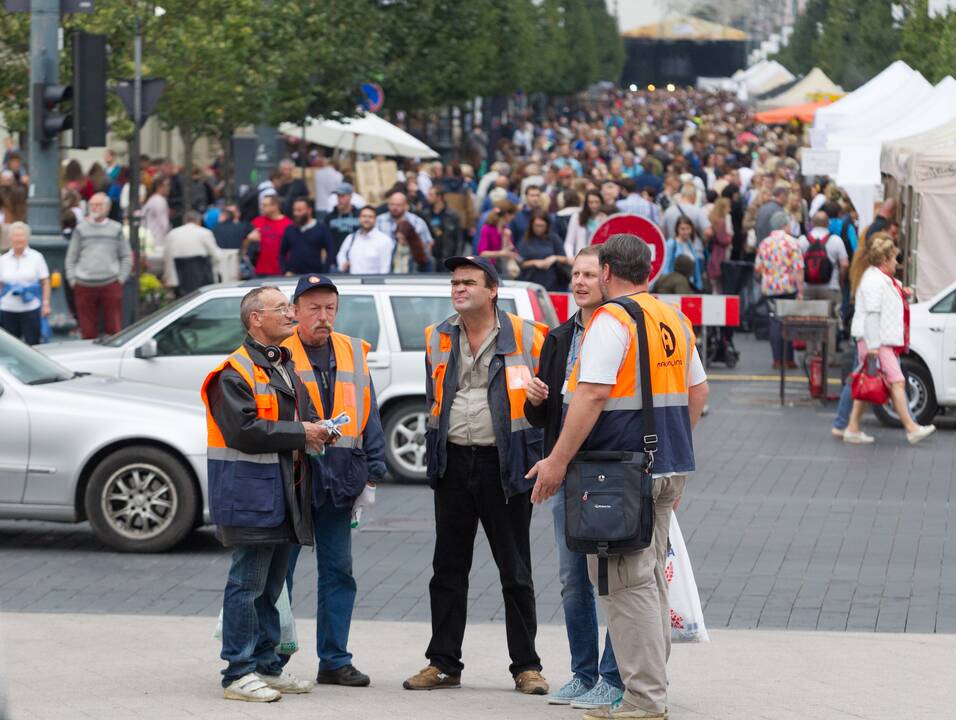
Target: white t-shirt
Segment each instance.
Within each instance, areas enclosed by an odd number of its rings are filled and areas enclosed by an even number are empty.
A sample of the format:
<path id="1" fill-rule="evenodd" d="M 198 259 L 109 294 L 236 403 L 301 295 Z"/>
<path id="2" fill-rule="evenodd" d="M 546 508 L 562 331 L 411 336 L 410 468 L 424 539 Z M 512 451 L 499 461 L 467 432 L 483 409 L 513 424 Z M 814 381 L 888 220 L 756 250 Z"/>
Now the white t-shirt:
<path id="1" fill-rule="evenodd" d="M 614 385 L 621 366 L 626 358 L 629 342 L 629 330 L 609 313 L 600 313 L 591 323 L 580 351 L 578 382 Z M 695 346 L 692 357 L 689 383 L 691 387 L 703 383 L 707 377 L 700 358 Z"/>
<path id="2" fill-rule="evenodd" d="M 829 282 L 824 286 L 808 284 L 809 287 L 826 287 L 832 290 L 840 290 L 840 271 L 841 263 L 849 263 L 845 245 L 839 234 L 831 234 L 824 228 L 813 228 L 810 233 L 818 239 L 830 234 L 826 242 L 826 251 L 832 265 L 832 272 Z M 805 254 L 810 245 L 810 240 L 806 236 L 802 236 L 797 239 L 801 253 Z"/>
<path id="3" fill-rule="evenodd" d="M 29 285 L 50 277 L 48 267 L 41 253 L 27 246 L 21 256 L 16 256 L 12 249 L 0 256 L 0 282 L 3 286 L 12 285 Z M 19 296 L 8 292 L 0 300 L 0 311 L 13 312 L 26 312 L 39 309 L 42 303 L 42 293 L 38 290 L 31 301 L 25 301 Z"/>

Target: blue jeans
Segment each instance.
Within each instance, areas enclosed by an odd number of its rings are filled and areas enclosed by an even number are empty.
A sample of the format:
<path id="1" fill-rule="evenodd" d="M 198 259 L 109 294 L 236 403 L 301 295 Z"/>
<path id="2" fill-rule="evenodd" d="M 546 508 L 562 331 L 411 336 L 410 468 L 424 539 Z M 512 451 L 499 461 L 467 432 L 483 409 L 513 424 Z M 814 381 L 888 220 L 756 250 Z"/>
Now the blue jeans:
<path id="1" fill-rule="evenodd" d="M 221 658 L 229 663 L 223 674 L 223 688 L 252 671 L 274 676 L 280 674 L 282 666 L 276 652 L 281 636 L 279 613 L 275 606 L 286 576 L 291 544 L 243 546 L 234 549 L 223 602 L 222 645 Z"/>
<path id="2" fill-rule="evenodd" d="M 347 649 L 352 615 L 357 589 L 352 566 L 351 543 L 350 508 L 336 509 L 327 492 L 323 504 L 312 508 L 317 569 L 316 645 L 320 671 L 331 671 L 352 664 L 352 656 Z M 290 560 L 287 584 L 291 595 L 293 582 L 292 578 L 301 546 L 294 546 Z"/>
<path id="3" fill-rule="evenodd" d="M 587 556 L 568 549 L 565 538 L 565 504 L 564 491 L 561 487 L 552 499 L 553 522 L 558 553 L 562 602 L 571 658 L 571 672 L 589 688 L 595 685 L 600 675 L 609 684 L 619 689 L 623 688 L 609 634 L 606 635 L 604 652 L 599 661 L 598 621 L 593 587 L 588 576 Z"/>

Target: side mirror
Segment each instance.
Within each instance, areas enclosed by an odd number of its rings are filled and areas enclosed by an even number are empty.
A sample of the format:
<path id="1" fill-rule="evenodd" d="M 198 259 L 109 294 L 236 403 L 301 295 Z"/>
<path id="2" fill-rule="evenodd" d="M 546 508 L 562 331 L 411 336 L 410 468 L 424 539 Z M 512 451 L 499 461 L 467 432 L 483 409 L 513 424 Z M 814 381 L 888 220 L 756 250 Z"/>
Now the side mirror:
<path id="1" fill-rule="evenodd" d="M 148 359 L 156 357 L 158 354 L 158 347 L 155 339 L 149 339 L 134 350 L 134 357 L 141 359 Z"/>

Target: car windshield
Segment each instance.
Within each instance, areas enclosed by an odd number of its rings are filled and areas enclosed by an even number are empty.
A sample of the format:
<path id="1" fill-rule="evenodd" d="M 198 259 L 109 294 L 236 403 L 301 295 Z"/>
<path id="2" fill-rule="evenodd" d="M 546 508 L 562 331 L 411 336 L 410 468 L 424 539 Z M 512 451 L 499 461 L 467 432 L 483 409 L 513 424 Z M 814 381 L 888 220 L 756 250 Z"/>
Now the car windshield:
<path id="1" fill-rule="evenodd" d="M 178 311 L 183 304 L 191 301 L 200 294 L 200 289 L 190 293 L 155 312 L 142 318 L 115 334 L 98 339 L 96 343 L 112 347 L 120 347 L 137 335 L 144 329 L 151 326 L 165 317 Z"/>
<path id="2" fill-rule="evenodd" d="M 0 330 L 0 367 L 4 367 L 19 381 L 28 385 L 36 385 L 57 382 L 70 379 L 75 376 L 75 373 L 63 367 L 46 356 L 5 332 Z"/>

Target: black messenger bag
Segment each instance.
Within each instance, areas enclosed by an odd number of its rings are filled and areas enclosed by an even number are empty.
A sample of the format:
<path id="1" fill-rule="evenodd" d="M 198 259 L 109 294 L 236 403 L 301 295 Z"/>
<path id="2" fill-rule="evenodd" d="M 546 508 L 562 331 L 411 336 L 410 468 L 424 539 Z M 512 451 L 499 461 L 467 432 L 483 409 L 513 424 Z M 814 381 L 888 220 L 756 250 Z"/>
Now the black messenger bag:
<path id="1" fill-rule="evenodd" d="M 613 301 L 623 306 L 635 321 L 637 332 L 643 416 L 643 451 L 584 451 L 577 454 L 568 469 L 564 483 L 566 523 L 566 542 L 569 550 L 598 556 L 599 595 L 608 595 L 608 555 L 636 552 L 648 548 L 653 541 L 654 519 L 653 480 L 651 472 L 658 441 L 655 431 L 647 333 L 642 308 L 628 297 Z"/>

